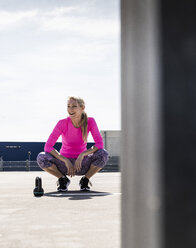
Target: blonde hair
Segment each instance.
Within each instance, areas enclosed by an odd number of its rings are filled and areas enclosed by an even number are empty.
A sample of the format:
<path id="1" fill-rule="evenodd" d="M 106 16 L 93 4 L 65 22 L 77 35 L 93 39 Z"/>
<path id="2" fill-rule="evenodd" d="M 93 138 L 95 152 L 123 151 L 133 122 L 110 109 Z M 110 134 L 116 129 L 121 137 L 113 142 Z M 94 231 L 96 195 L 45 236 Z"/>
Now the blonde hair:
<path id="1" fill-rule="evenodd" d="M 87 142 L 87 135 L 88 121 L 88 117 L 86 112 L 84 110 L 81 117 L 81 122 L 82 136 L 84 141 Z M 79 97 L 70 96 L 69 98 L 68 96 L 68 101 L 71 100 L 72 100 L 76 101 L 79 105 L 80 107 L 84 107 L 85 109 L 85 103 L 83 99 Z"/>

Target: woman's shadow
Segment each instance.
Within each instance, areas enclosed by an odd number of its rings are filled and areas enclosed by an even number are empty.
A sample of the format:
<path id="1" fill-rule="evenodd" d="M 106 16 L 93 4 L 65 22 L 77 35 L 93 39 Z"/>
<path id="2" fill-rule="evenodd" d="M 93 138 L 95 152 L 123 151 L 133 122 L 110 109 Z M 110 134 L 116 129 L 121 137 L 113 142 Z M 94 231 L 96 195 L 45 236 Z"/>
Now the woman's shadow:
<path id="1" fill-rule="evenodd" d="M 107 192 L 91 191 L 81 191 L 77 190 L 75 191 L 71 190 L 71 191 L 62 192 L 58 192 L 58 191 L 44 193 L 44 196 L 51 197 L 61 197 L 68 198 L 70 200 L 80 200 L 93 199 L 95 197 L 99 197 L 103 196 L 112 195 L 112 193 Z"/>

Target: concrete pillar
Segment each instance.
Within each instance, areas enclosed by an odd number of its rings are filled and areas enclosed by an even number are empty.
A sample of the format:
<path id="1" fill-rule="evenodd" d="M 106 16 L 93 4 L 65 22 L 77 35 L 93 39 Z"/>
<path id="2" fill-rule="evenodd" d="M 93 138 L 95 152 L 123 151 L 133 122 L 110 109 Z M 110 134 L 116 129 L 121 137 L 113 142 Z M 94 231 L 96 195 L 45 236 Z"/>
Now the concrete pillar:
<path id="1" fill-rule="evenodd" d="M 162 243 L 161 238 L 161 188 L 160 165 L 160 146 L 161 142 L 160 131 L 161 126 L 159 113 L 160 107 L 159 45 L 158 40 L 159 36 L 158 31 L 158 10 L 157 5 L 158 1 L 154 0 L 121 0 L 121 28 L 122 32 L 121 37 L 121 69 L 122 77 L 121 92 L 122 133 L 121 142 L 122 146 L 121 157 L 122 185 L 122 248 L 160 248 Z"/>
<path id="2" fill-rule="evenodd" d="M 164 136 L 163 151 L 164 194 L 164 200 L 165 204 L 164 217 L 165 243 L 165 248 L 192 248 L 196 247 L 196 177 L 196 0 L 182 1 L 175 0 L 171 1 L 167 0 L 162 0 L 161 9 L 162 50 L 162 77 L 163 85 L 162 89 L 163 99 L 163 132 Z"/>

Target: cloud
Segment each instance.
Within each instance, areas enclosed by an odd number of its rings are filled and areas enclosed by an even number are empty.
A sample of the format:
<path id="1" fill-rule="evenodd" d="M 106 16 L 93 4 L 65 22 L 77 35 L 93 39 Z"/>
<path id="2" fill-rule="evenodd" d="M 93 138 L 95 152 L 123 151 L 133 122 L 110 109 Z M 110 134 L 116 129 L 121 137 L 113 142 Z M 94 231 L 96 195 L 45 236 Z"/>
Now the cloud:
<path id="1" fill-rule="evenodd" d="M 98 37 L 110 36 L 114 36 L 119 35 L 120 29 L 119 20 L 114 18 L 107 18 L 106 16 L 103 18 L 97 18 L 89 14 L 90 9 L 88 8 L 85 9 L 83 5 L 71 7 L 61 7 L 50 10 L 45 11 L 37 9 L 22 11 L 15 11 L 17 12 L 9 11 L 0 11 L 0 30 L 7 30 L 11 28 L 23 28 L 27 23 L 33 27 L 41 31 L 49 32 L 74 33 L 78 35 Z"/>
<path id="2" fill-rule="evenodd" d="M 32 10 L 30 11 L 19 11 L 15 12 L 5 11 L 0 11 L 0 30 L 6 30 L 10 28 L 15 27 L 19 25 L 23 25 L 24 21 L 28 19 L 28 20 L 36 17 L 38 11 L 36 10 Z"/>
<path id="3" fill-rule="evenodd" d="M 52 6 L 46 1 L 43 8 L 35 4 L 32 9 L 21 10 L 18 5 L 16 10 L 0 10 L 0 26 L 1 44 L 0 77 L 1 93 L 0 102 L 3 107 L 1 113 L 2 131 L 5 135 L 1 139 L 20 140 L 45 140 L 56 121 L 66 115 L 66 97 L 69 95 L 78 95 L 84 98 L 87 103 L 87 110 L 89 114 L 96 117 L 101 129 L 115 129 L 120 124 L 116 124 L 119 101 L 118 91 L 119 75 L 119 39 L 120 25 L 117 8 L 112 5 L 114 0 L 110 1 L 111 5 L 109 6 L 107 1 L 74 1 L 75 5 L 59 7 Z M 14 132 L 7 132 L 11 128 Z M 109 116 L 107 109 L 111 110 Z M 111 115 L 114 120 L 111 122 Z M 105 5 L 107 9 L 103 11 Z M 47 121 L 48 129 L 45 125 Z M 102 100 L 100 104 L 100 96 Z"/>
<path id="4" fill-rule="evenodd" d="M 59 16 L 49 19 L 44 19 L 41 26 L 41 29 L 45 31 L 56 31 L 71 32 L 77 34 L 86 36 L 86 35 L 90 36 L 101 37 L 118 35 L 119 33 L 119 25 L 117 20 L 101 20 L 91 19 L 83 17 L 68 17 Z"/>

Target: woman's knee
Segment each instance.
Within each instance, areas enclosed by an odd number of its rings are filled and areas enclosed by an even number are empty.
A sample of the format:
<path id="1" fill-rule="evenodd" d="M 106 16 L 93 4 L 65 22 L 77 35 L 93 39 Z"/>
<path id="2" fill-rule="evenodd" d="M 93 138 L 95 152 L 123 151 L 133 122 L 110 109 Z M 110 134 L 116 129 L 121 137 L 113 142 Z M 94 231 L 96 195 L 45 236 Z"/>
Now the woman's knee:
<path id="1" fill-rule="evenodd" d="M 94 165 L 101 168 L 105 167 L 106 164 L 109 158 L 109 156 L 108 152 L 104 149 L 99 149 L 99 150 L 95 152 L 95 158 L 96 158 L 94 162 L 93 161 L 93 165 Z"/>
<path id="2" fill-rule="evenodd" d="M 102 157 L 107 160 L 109 156 L 108 152 L 104 149 L 100 149 L 96 151 L 96 155 Z"/>
<path id="3" fill-rule="evenodd" d="M 51 154 L 49 153 L 44 152 L 40 152 L 37 157 L 37 162 L 40 168 L 43 169 L 51 167 L 53 163 L 51 161 L 52 157 L 53 158 Z"/>

